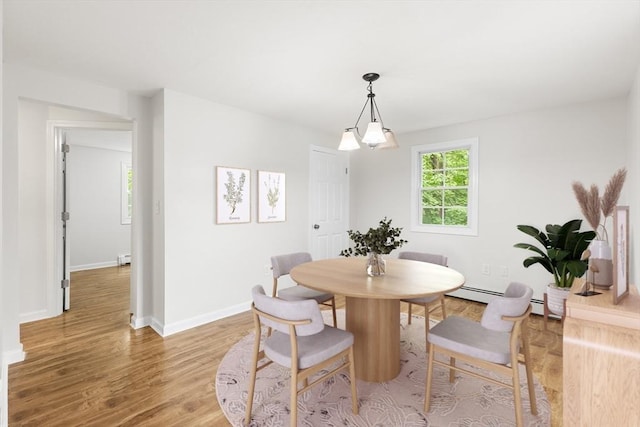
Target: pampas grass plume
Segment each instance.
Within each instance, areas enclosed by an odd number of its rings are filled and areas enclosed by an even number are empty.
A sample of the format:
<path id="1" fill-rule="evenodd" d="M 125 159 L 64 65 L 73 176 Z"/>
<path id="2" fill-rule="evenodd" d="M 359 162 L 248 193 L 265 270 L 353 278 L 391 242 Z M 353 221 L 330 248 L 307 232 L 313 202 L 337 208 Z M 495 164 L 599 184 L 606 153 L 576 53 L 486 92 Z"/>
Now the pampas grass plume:
<path id="1" fill-rule="evenodd" d="M 605 218 L 613 214 L 613 212 L 619 198 L 626 176 L 627 171 L 626 168 L 621 168 L 612 176 L 605 189 L 601 202 L 601 206 L 602 212 Z"/>
<path id="2" fill-rule="evenodd" d="M 600 223 L 600 201 L 598 188 L 594 185 L 591 186 L 590 191 L 586 190 L 582 183 L 578 182 L 573 182 L 573 189 L 582 212 L 584 216 L 594 230 L 597 230 Z"/>

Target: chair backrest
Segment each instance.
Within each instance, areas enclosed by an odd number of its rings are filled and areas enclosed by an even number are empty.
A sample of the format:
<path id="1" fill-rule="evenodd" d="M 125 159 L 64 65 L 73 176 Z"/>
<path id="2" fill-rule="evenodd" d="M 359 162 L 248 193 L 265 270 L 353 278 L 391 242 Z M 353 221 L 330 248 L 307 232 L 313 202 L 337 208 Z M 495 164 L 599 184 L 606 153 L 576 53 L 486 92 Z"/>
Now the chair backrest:
<path id="1" fill-rule="evenodd" d="M 311 262 L 312 258 L 310 254 L 306 252 L 299 252 L 295 253 L 280 255 L 271 257 L 271 262 L 274 280 L 284 275 L 288 275 L 293 267 L 306 262 Z"/>
<path id="2" fill-rule="evenodd" d="M 502 316 L 516 317 L 525 313 L 529 307 L 533 294 L 533 290 L 529 286 L 516 282 L 512 282 L 501 297 L 493 298 L 488 304 L 484 311 L 481 321 L 482 326 L 488 329 L 508 332 L 512 330 L 514 322 L 502 319 Z"/>
<path id="3" fill-rule="evenodd" d="M 421 252 L 405 251 L 399 253 L 398 258 L 401 259 L 406 259 L 413 260 L 446 266 L 447 266 L 447 257 L 442 255 L 437 254 L 433 254 Z"/>
<path id="4" fill-rule="evenodd" d="M 255 285 L 252 290 L 252 296 L 255 307 L 262 312 L 281 319 L 290 321 L 307 320 L 312 322 L 308 324 L 296 326 L 296 335 L 302 336 L 313 335 L 323 330 L 325 326 L 321 312 L 316 301 L 312 300 L 287 301 L 267 296 L 264 291 L 262 285 Z M 267 326 L 286 334 L 290 334 L 289 325 L 272 320 L 266 317 L 260 316 L 261 323 Z"/>

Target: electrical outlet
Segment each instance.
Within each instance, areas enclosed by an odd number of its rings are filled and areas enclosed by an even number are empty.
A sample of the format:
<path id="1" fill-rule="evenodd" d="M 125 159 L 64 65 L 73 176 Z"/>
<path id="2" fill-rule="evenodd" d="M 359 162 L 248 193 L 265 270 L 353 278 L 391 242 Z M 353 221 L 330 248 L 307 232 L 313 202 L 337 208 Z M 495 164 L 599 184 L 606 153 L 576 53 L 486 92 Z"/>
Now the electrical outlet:
<path id="1" fill-rule="evenodd" d="M 503 277 L 508 277 L 509 275 L 509 271 L 507 266 L 501 266 L 500 269 L 500 275 Z"/>
<path id="2" fill-rule="evenodd" d="M 491 273 L 490 265 L 488 264 L 482 264 L 482 274 L 486 275 L 490 275 Z"/>

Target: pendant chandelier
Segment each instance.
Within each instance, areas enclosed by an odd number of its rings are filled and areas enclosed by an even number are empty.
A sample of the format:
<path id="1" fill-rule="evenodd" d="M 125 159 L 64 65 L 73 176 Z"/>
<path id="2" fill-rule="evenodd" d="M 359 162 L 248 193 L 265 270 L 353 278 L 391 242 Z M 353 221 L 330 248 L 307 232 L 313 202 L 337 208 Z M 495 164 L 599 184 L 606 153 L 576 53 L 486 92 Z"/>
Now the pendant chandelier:
<path id="1" fill-rule="evenodd" d="M 398 145 L 392 131 L 384 126 L 375 98 L 375 94 L 373 93 L 372 82 L 376 81 L 380 76 L 378 73 L 366 73 L 362 78 L 369 83 L 367 87 L 368 92 L 367 99 L 354 126 L 345 129 L 338 149 L 345 151 L 359 149 L 360 145 L 357 138 L 360 137 L 362 142 L 372 149 L 398 148 Z M 370 117 L 370 121 L 367 127 L 365 134 L 361 137 L 358 126 L 360 119 L 369 105 Z"/>

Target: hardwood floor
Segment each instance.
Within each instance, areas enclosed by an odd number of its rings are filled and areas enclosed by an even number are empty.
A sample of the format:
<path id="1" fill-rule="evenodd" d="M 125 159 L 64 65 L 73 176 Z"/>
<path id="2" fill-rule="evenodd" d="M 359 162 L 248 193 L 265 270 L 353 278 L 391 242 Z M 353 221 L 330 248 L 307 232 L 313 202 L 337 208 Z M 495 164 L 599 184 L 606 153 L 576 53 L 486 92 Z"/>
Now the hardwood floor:
<path id="1" fill-rule="evenodd" d="M 217 367 L 229 347 L 250 331 L 253 325 L 249 312 L 240 314 L 162 339 L 150 328 L 134 330 L 129 327 L 129 267 L 115 267 L 72 274 L 72 309 L 59 317 L 21 325 L 21 338 L 26 354 L 26 361 L 9 366 L 9 426 L 224 426 L 228 424 L 218 404 L 214 386 Z M 549 331 L 543 331 L 542 316 L 532 316 L 530 321 L 533 367 L 537 379 L 543 384 L 552 406 L 552 426 L 562 426 L 562 340 L 560 322 L 553 320 L 549 322 Z M 483 304 L 447 297 L 446 301 L 448 313 L 479 319 L 484 309 Z M 338 306 L 344 306 L 344 299 L 337 298 Z M 432 317 L 438 318 L 438 310 Z"/>

